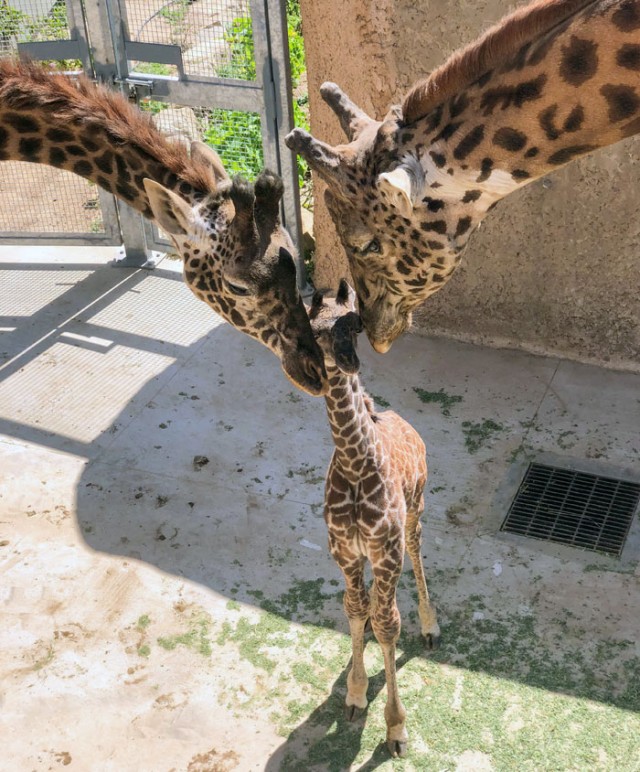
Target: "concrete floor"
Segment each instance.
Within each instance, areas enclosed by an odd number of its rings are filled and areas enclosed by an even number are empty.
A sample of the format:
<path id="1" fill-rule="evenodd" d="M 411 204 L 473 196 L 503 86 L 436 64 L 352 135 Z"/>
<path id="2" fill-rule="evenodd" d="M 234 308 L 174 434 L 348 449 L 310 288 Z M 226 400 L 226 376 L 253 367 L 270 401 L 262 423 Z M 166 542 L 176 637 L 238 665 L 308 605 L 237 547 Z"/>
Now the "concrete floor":
<path id="1" fill-rule="evenodd" d="M 330 716 L 343 697 L 350 642 L 340 602 L 341 578 L 328 553 L 322 511 L 323 477 L 332 449 L 322 401 L 294 391 L 269 351 L 230 328 L 188 293 L 175 263 L 165 259 L 153 273 L 108 267 L 113 249 L 41 248 L 28 250 L 0 248 L 0 702 L 1 770 L 154 770 L 194 772 L 271 769 L 582 769 L 578 756 L 551 749 L 539 765 L 532 754 L 510 766 L 511 745 L 526 747 L 546 695 L 587 702 L 586 737 L 608 709 L 614 726 L 623 718 L 631 745 L 621 752 L 593 740 L 593 769 L 640 769 L 637 716 L 639 659 L 640 617 L 638 555 L 633 539 L 621 562 L 576 550 L 495 535 L 512 465 L 543 451 L 607 469 L 640 469 L 640 376 L 513 352 L 479 348 L 443 340 L 407 336 L 382 358 L 362 338 L 363 377 L 370 393 L 412 422 L 428 444 L 429 474 L 424 546 L 427 578 L 441 614 L 444 651 L 432 659 L 410 648 L 418 633 L 409 581 L 399 594 L 407 636 L 400 648 L 409 723 L 413 752 L 407 761 L 390 762 L 381 746 L 383 697 L 375 696 L 364 727 L 345 727 Z M 472 691 L 474 674 L 493 679 L 482 703 L 489 716 L 492 690 L 510 689 L 503 726 L 473 737 Z M 533 620 L 525 656 L 514 638 L 497 654 L 471 655 L 524 621 Z M 588 663 L 569 682 L 544 668 L 559 655 Z M 471 722 L 458 739 L 436 725 L 446 706 L 457 720 Z M 529 654 L 539 658 L 539 670 L 520 671 Z M 532 721 L 512 717 L 530 699 Z M 436 701 L 439 678 L 451 694 Z M 512 650 L 513 664 L 495 664 Z M 434 724 L 420 723 L 430 710 Z"/>

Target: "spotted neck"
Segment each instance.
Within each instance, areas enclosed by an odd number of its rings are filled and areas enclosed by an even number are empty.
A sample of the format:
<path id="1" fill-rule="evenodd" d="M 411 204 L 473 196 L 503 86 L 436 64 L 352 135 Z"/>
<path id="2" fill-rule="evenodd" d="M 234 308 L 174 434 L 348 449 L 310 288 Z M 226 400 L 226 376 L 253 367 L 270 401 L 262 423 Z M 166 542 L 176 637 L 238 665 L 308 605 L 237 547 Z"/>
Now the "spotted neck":
<path id="1" fill-rule="evenodd" d="M 355 484 L 361 478 L 363 467 L 376 454 L 376 434 L 374 420 L 372 416 L 372 404 L 361 383 L 358 375 L 347 375 L 331 364 L 327 364 L 327 371 L 329 382 L 329 389 L 325 397 L 327 413 L 335 446 L 335 457 L 347 479 Z"/>
<path id="2" fill-rule="evenodd" d="M 35 64 L 16 63 L 6 60 L 0 63 L 0 160 L 13 160 L 51 165 L 84 177 L 122 200 L 150 219 L 152 214 L 143 184 L 144 178 L 150 178 L 176 193 L 192 204 L 203 197 L 203 191 L 215 190 L 215 182 L 209 170 L 189 158 L 185 150 L 170 143 L 153 125 L 149 117 L 131 105 L 120 95 L 81 78 L 77 84 L 62 76 L 52 76 Z"/>
<path id="3" fill-rule="evenodd" d="M 424 173 L 423 203 L 433 214 L 423 227 L 432 229 L 434 245 L 445 240 L 458 252 L 492 205 L 511 192 L 585 154 L 637 133 L 640 129 L 640 94 L 638 88 L 640 53 L 637 31 L 640 27 L 640 2 L 592 2 L 540 37 L 521 46 L 517 53 L 402 131 L 403 152 L 418 158 Z"/>

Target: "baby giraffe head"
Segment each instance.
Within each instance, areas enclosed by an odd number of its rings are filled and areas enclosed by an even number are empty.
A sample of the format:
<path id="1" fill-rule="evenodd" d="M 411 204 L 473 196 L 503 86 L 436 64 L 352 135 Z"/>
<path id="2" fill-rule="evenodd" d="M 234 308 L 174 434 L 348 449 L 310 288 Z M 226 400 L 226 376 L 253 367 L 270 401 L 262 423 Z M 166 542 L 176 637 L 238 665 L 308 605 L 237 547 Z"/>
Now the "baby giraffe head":
<path id="1" fill-rule="evenodd" d="M 363 328 L 359 315 L 355 311 L 355 291 L 342 278 L 335 298 L 330 298 L 320 291 L 314 293 L 309 311 L 309 317 L 313 334 L 323 354 L 328 371 L 335 369 L 347 375 L 356 375 L 361 367 L 356 351 L 357 337 Z"/>

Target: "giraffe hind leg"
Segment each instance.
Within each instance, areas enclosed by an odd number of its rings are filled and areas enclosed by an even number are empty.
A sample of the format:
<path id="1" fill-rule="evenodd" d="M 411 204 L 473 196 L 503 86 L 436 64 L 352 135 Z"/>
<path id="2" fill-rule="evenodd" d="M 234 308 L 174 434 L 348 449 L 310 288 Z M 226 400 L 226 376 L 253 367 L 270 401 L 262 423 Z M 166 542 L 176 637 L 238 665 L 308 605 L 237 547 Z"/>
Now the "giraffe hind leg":
<path id="1" fill-rule="evenodd" d="M 406 548 L 410 558 L 417 587 L 419 602 L 418 612 L 421 624 L 421 631 L 428 649 L 433 650 L 439 647 L 440 637 L 440 630 L 437 619 L 436 607 L 430 601 L 421 555 L 422 529 L 418 513 L 413 513 L 407 516 L 406 537 Z"/>

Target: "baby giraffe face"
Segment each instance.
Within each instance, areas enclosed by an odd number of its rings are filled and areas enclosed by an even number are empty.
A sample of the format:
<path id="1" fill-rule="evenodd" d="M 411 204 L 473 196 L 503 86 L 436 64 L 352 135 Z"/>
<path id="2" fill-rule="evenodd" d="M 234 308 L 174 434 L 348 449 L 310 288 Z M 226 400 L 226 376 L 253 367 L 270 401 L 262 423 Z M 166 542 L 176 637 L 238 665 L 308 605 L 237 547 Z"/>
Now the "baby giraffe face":
<path id="1" fill-rule="evenodd" d="M 360 364 L 356 351 L 357 336 L 363 329 L 362 323 L 355 309 L 356 296 L 354 291 L 343 278 L 335 298 L 329 298 L 319 291 L 314 293 L 308 314 L 314 336 L 324 356 L 328 370 L 337 369 L 344 374 L 353 375 L 358 373 Z"/>

